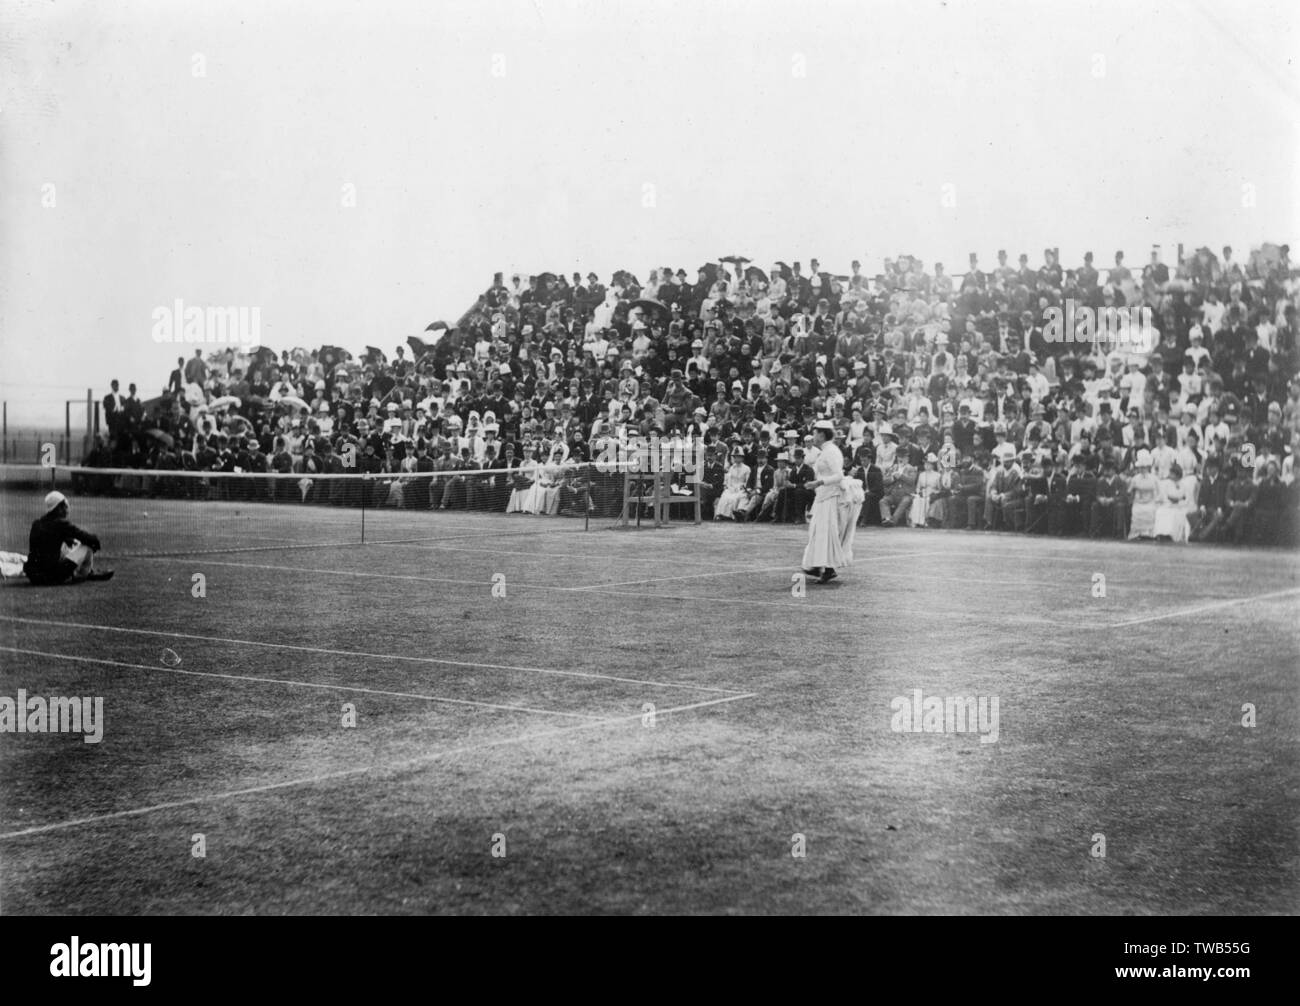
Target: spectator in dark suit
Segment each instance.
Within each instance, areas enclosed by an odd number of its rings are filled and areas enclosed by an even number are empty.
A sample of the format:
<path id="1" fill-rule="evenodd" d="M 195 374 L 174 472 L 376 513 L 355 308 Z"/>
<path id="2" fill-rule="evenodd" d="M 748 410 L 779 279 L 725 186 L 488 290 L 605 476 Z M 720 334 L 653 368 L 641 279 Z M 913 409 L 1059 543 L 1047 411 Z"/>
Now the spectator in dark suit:
<path id="1" fill-rule="evenodd" d="M 726 473 L 717 449 L 711 447 L 706 449 L 705 462 L 701 476 L 700 490 L 701 494 L 701 508 L 702 516 L 707 519 L 712 519 L 715 503 L 722 493 Z"/>
<path id="2" fill-rule="evenodd" d="M 1279 543 L 1284 514 L 1288 506 L 1289 498 L 1288 486 L 1281 482 L 1278 463 L 1269 459 L 1265 466 L 1265 473 L 1256 488 L 1253 527 L 1253 541 L 1263 545 L 1274 545 Z"/>
<path id="3" fill-rule="evenodd" d="M 953 481 L 953 497 L 946 511 L 947 526 L 954 528 L 981 529 L 987 479 L 986 462 L 982 454 L 968 454 L 963 452 L 960 456 L 957 473 Z"/>
<path id="4" fill-rule="evenodd" d="M 1196 510 L 1188 515 L 1191 527 L 1189 541 L 1215 541 L 1228 514 L 1226 496 L 1230 479 L 1222 473 L 1219 461 L 1210 457 L 1205 464 L 1205 474 L 1199 485 Z"/>
<path id="5" fill-rule="evenodd" d="M 128 387 L 128 395 L 122 404 L 123 428 L 125 432 L 132 433 L 141 428 L 143 417 L 143 405 L 137 396 L 136 384 L 132 383 Z"/>
<path id="6" fill-rule="evenodd" d="M 1253 514 L 1258 489 L 1247 466 L 1240 465 L 1236 476 L 1228 486 L 1225 495 L 1227 515 L 1223 534 L 1235 544 L 1243 540 L 1247 531 L 1249 520 Z"/>
<path id="7" fill-rule="evenodd" d="M 1097 484 L 1096 473 L 1086 464 L 1092 457 L 1087 458 L 1077 453 L 1070 464 L 1070 470 L 1067 480 L 1065 500 L 1065 517 L 1063 533 L 1070 536 L 1086 534 L 1089 527 L 1092 506 L 1096 498 Z"/>
<path id="8" fill-rule="evenodd" d="M 753 521 L 757 519 L 762 503 L 773 487 L 775 470 L 769 462 L 769 451 L 761 446 L 756 453 L 756 461 L 751 472 L 747 487 L 751 493 L 744 520 Z"/>
<path id="9" fill-rule="evenodd" d="M 858 522 L 860 526 L 874 525 L 878 526 L 881 522 L 879 503 L 884 494 L 883 473 L 881 469 L 876 463 L 876 452 L 873 446 L 865 445 L 858 450 L 858 461 L 854 469 L 854 475 L 863 484 L 865 496 Z"/>
<path id="10" fill-rule="evenodd" d="M 103 405 L 105 420 L 110 436 L 115 440 L 119 436 L 123 420 L 125 400 L 119 390 L 119 383 L 116 378 L 110 381 L 111 389 L 109 393 L 104 396 Z"/>
<path id="11" fill-rule="evenodd" d="M 799 525 L 806 524 L 806 513 L 814 498 L 816 492 L 805 488 L 805 483 L 815 478 L 812 467 L 805 462 L 805 453 L 803 448 L 796 448 L 793 452 L 793 460 L 786 493 L 778 505 L 779 521 L 788 523 L 792 522 Z"/>

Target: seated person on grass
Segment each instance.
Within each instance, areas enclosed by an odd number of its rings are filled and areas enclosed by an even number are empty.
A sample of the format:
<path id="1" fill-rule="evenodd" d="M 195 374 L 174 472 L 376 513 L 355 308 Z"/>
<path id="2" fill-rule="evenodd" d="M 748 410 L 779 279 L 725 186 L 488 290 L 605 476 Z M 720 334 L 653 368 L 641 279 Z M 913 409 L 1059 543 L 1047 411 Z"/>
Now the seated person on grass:
<path id="1" fill-rule="evenodd" d="M 45 515 L 32 523 L 29 540 L 29 551 L 23 572 L 34 585 L 53 585 L 84 580 L 108 580 L 114 575 L 111 571 L 95 572 L 93 568 L 93 553 L 101 549 L 99 537 L 68 522 L 69 503 L 62 493 L 53 490 L 44 497 Z"/>

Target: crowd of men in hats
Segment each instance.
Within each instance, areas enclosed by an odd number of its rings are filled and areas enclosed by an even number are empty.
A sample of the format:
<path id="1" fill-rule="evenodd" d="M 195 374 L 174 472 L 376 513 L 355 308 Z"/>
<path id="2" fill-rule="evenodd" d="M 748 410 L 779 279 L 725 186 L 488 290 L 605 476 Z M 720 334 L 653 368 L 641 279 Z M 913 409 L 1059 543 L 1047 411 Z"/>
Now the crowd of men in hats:
<path id="1" fill-rule="evenodd" d="M 643 285 L 631 273 L 497 277 L 465 317 L 435 340 L 354 360 L 336 348 L 246 354 L 235 349 L 179 362 L 152 414 L 115 401 L 107 437 L 85 462 L 90 466 L 298 473 L 359 471 L 381 475 L 441 472 L 428 492 L 382 493 L 378 501 L 421 507 L 481 505 L 509 510 L 538 479 L 568 489 L 568 503 L 608 512 L 619 508 L 617 478 L 585 463 L 632 436 L 704 442 L 706 512 L 714 519 L 797 523 L 806 517 L 812 425 L 829 419 L 849 467 L 867 491 L 862 523 L 1086 535 L 1267 542 L 1295 541 L 1298 493 L 1292 466 L 1300 438 L 1300 370 L 1295 307 L 1300 287 L 1285 245 L 1242 262 L 1206 251 L 1167 266 L 1156 251 L 1141 270 L 1129 270 L 1120 251 L 1109 269 L 1095 268 L 1091 251 L 1076 269 L 1064 269 L 1054 248 L 1012 265 L 1004 250 L 987 272 L 974 254 L 960 277 L 905 254 L 869 278 L 855 260 L 846 275 L 829 274 L 816 259 L 763 269 L 737 255 L 688 271 L 654 268 Z M 1150 307 L 1158 341 L 1139 353 L 1100 342 L 1051 341 L 1043 331 L 1048 311 L 1069 301 L 1092 307 Z M 504 478 L 455 473 L 505 471 Z"/>

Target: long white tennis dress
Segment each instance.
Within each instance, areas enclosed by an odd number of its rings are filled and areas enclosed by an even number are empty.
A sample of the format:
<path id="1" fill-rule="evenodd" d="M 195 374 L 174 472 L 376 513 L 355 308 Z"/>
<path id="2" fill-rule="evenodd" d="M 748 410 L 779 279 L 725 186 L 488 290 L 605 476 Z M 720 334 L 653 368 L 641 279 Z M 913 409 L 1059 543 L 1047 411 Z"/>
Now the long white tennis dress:
<path id="1" fill-rule="evenodd" d="M 844 479 L 842 453 L 833 441 L 828 441 L 820 450 L 813 464 L 814 475 L 821 483 L 817 488 L 811 512 L 808 542 L 803 556 L 802 567 L 807 570 L 822 567 L 837 568 L 847 564 L 840 527 L 840 504 L 844 496 L 841 485 Z"/>

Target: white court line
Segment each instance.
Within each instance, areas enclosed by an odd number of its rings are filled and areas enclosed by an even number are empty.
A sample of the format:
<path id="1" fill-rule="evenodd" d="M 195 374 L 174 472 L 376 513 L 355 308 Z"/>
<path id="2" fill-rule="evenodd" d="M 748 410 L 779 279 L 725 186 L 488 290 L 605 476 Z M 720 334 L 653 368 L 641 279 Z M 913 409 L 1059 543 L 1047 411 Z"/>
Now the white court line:
<path id="1" fill-rule="evenodd" d="M 874 570 L 873 577 L 896 576 L 905 582 L 916 581 L 945 583 L 957 588 L 969 585 L 979 585 L 1008 586 L 1007 580 L 973 578 L 957 572 L 941 575 L 920 575 L 909 569 L 892 571 Z M 1154 587 L 1146 585 L 1135 585 L 1116 578 L 1107 582 L 1108 590 L 1126 589 L 1135 594 L 1174 593 L 1184 597 L 1189 596 L 1185 587 Z M 1055 581 L 1038 581 L 1016 580 L 1014 585 L 1018 587 L 1055 588 L 1068 587 L 1081 582 L 1087 587 L 1091 582 L 1085 574 L 1071 573 L 1071 577 L 1086 576 L 1082 581 L 1063 578 Z"/>
<path id="2" fill-rule="evenodd" d="M 229 566 L 238 568 L 345 576 L 391 580 L 437 583 L 477 587 L 487 589 L 493 585 L 488 580 L 470 580 L 391 573 L 380 573 L 352 570 L 342 570 L 209 560 L 204 560 L 204 566 Z M 557 585 L 527 584 L 512 582 L 508 585 L 515 589 L 531 589 L 570 592 L 586 591 L 586 587 L 569 587 Z M 142 555 L 133 558 L 178 561 L 185 557 L 165 555 L 152 556 Z"/>
<path id="3" fill-rule="evenodd" d="M 787 602 L 754 598 L 731 598 L 712 595 L 674 595 L 605 589 L 601 596 L 634 598 L 644 601 L 701 601 L 716 604 L 730 604 L 754 606 L 772 606 L 809 612 L 824 612 L 845 611 L 862 614 L 862 604 L 807 604 L 802 601 Z M 485 588 L 490 585 L 483 581 L 472 581 L 383 573 L 205 560 L 206 565 L 326 575 L 451 584 Z M 511 589 L 533 589 L 585 595 L 591 592 L 592 586 L 568 587 L 510 582 Z M 179 562 L 188 560 L 166 556 L 141 556 L 136 558 L 151 561 Z M 724 689 L 709 689 L 696 685 L 674 684 L 665 686 L 728 692 Z M 1046 619 L 1017 619 L 1035 624 L 1055 624 Z M 798 571 L 796 566 L 774 567 L 790 570 L 792 576 Z M 879 558 L 894 558 L 908 553 L 892 553 Z M 577 674 L 573 672 L 550 671 L 557 674 Z M 587 675 L 605 679 L 604 675 Z M 624 682 L 631 679 L 613 678 Z M 517 670 L 529 670 L 522 668 L 507 668 Z M 462 662 L 446 661 L 457 665 Z M 0 619 L 11 617 L 0 615 Z"/>
<path id="4" fill-rule="evenodd" d="M 499 711 L 509 711 L 595 720 L 595 715 L 555 710 L 547 710 L 503 704 L 498 704 L 412 693 L 399 692 L 347 685 L 338 685 L 294 680 L 188 670 L 171 667 L 157 667 L 98 658 L 56 653 L 5 646 L 0 646 L 0 651 L 47 657 L 55 659 L 93 663 L 157 673 L 166 673 L 249 682 L 274 684 L 334 691 L 354 692 L 468 706 Z"/>
<path id="5" fill-rule="evenodd" d="M 763 568 L 752 568 L 733 570 L 721 570 L 687 575 L 605 583 L 600 583 L 588 585 L 574 589 L 580 591 L 591 592 L 614 587 L 640 585 L 703 578 L 738 575 L 746 573 L 752 573 L 757 574 L 789 569 L 788 563 L 778 566 Z"/>
<path id="6" fill-rule="evenodd" d="M 470 538 L 534 537 L 538 533 L 536 529 L 513 531 L 487 531 L 477 530 L 472 533 L 468 532 L 462 534 L 446 535 L 422 535 L 414 537 L 399 539 L 380 539 L 357 544 L 393 544 L 448 541 Z M 555 533 L 577 533 L 576 528 L 569 531 Z M 454 527 L 448 530 L 456 530 Z"/>
<path id="7" fill-rule="evenodd" d="M 490 586 L 488 582 L 385 573 L 206 560 L 204 565 L 351 577 L 449 584 L 485 588 Z M 862 613 L 861 605 L 843 605 L 821 604 L 809 606 L 797 601 L 793 603 L 750 598 L 733 598 L 693 595 L 672 595 L 604 589 L 603 596 L 622 596 L 646 600 L 675 601 L 705 601 L 713 603 L 770 606 L 803 610 L 849 611 Z M 576 587 L 510 582 L 510 589 L 532 589 L 584 595 L 597 588 L 605 588 L 603 584 Z M 166 556 L 139 556 L 142 560 L 179 562 L 188 560 Z M 695 685 L 671 685 L 678 687 L 727 692 L 723 689 L 709 689 Z M 773 569 L 789 569 L 792 575 L 798 571 L 795 566 L 781 566 Z M 891 558 L 904 552 L 880 557 Z M 463 664 L 465 666 L 491 666 L 485 665 Z M 733 572 L 755 572 L 750 569 Z M 642 583 L 655 581 L 632 581 L 632 583 Z M 454 664 L 462 664 L 456 661 L 445 661 Z M 550 673 L 577 673 L 554 671 Z M 599 679 L 607 676 L 593 675 Z M 11 616 L 0 615 L 1 619 Z M 630 679 L 610 679 L 624 681 Z"/>
<path id="8" fill-rule="evenodd" d="M 413 545 L 417 550 L 463 552 L 482 554 L 494 554 L 541 558 L 584 559 L 595 561 L 611 561 L 652 563 L 658 565 L 672 564 L 686 566 L 714 566 L 714 563 L 690 561 L 674 557 L 648 557 L 637 555 L 605 554 L 574 552 L 561 553 L 547 552 L 529 552 L 508 550 L 432 545 Z M 398 542 L 376 542 L 373 544 L 398 544 Z"/>
<path id="9" fill-rule="evenodd" d="M 0 840 L 45 833 L 116 819 L 300 786 L 414 767 L 439 759 L 488 748 L 528 742 L 585 730 L 642 720 L 643 713 L 599 720 L 567 727 L 556 728 L 508 738 L 471 744 L 383 765 L 345 770 L 152 805 L 2 833 Z M 741 693 L 722 698 L 654 711 L 657 717 L 755 697 L 758 693 Z"/>
<path id="10" fill-rule="evenodd" d="M 791 569 L 789 563 L 773 567 L 730 570 L 721 570 L 704 573 L 679 576 L 596 584 L 571 589 L 582 591 L 593 591 L 609 587 L 630 586 L 720 576 L 738 575 L 744 573 L 763 573 Z M 927 553 L 924 552 L 904 552 L 871 556 L 870 559 L 882 559 Z"/>
<path id="11" fill-rule="evenodd" d="M 1022 546 L 1004 551 L 972 551 L 959 548 L 930 550 L 927 554 L 950 560 L 969 558 L 994 558 L 1006 561 L 1037 558 L 1053 563 L 1073 562 L 1094 565 L 1100 562 L 1148 566 L 1151 561 L 1152 550 L 1165 551 L 1158 544 L 1129 542 L 1118 539 L 1055 538 L 1055 542 L 1073 541 L 1103 547 L 1098 552 L 1079 556 L 1074 549 L 1068 550 L 1071 554 L 1058 554 L 1048 547 L 1054 541 L 1046 536 L 1028 540 L 1022 533 L 1013 534 L 1000 532 L 961 532 L 964 538 L 991 534 L 999 536 L 989 540 Z M 1225 554 L 1222 550 L 1203 549 L 1189 549 L 1178 553 L 1190 559 L 1203 557 L 1208 564 Z M 1294 559 L 1294 555 L 1280 550 L 1266 554 L 1258 552 L 1240 554 L 1257 558 Z"/>
<path id="12" fill-rule="evenodd" d="M 0 620 L 54 627 L 84 629 L 251 646 L 339 656 L 359 657 L 463 667 L 573 677 L 665 688 L 676 688 L 728 695 L 738 694 L 737 690 L 683 683 L 645 680 L 593 673 L 508 665 L 489 664 L 427 657 L 345 650 L 166 631 L 52 620 L 0 614 Z"/>
<path id="13" fill-rule="evenodd" d="M 1229 606 L 1296 594 L 1300 592 L 1300 587 L 1277 591 L 1243 598 L 1237 598 L 1151 616 L 1147 616 L 1117 623 L 1106 627 L 1112 629 L 1147 623 L 1168 618 L 1181 617 Z"/>
<path id="14" fill-rule="evenodd" d="M 252 552 L 264 552 L 285 550 L 360 547 L 375 545 L 396 545 L 435 541 L 445 541 L 484 537 L 497 538 L 509 536 L 511 532 L 476 532 L 439 537 L 423 535 L 417 537 L 368 541 L 335 541 L 204 548 L 164 551 L 128 551 L 108 554 L 114 558 L 164 558 L 200 555 L 238 554 Z M 514 532 L 517 536 L 526 532 Z M 254 539 L 272 541 L 276 539 Z"/>

